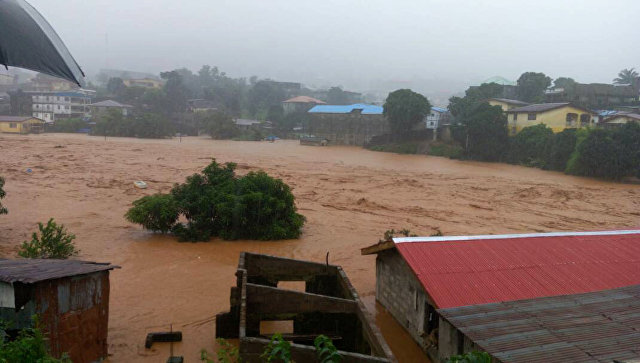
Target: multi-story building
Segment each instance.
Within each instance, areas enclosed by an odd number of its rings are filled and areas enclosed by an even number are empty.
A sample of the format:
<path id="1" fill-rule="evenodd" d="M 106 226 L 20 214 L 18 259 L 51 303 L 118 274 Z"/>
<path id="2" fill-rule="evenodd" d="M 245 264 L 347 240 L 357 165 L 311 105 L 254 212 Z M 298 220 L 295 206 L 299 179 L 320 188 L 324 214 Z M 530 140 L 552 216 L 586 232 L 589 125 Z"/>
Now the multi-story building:
<path id="1" fill-rule="evenodd" d="M 124 85 L 128 87 L 139 87 L 151 89 L 161 89 L 164 84 L 162 80 L 155 79 L 151 78 L 143 78 L 141 79 L 123 79 Z"/>
<path id="2" fill-rule="evenodd" d="M 95 91 L 82 89 L 62 92 L 24 92 L 31 96 L 32 108 L 32 116 L 39 118 L 47 122 L 52 122 L 58 119 L 81 118 L 88 118 L 91 114 L 91 108 L 92 99 L 95 95 Z"/>

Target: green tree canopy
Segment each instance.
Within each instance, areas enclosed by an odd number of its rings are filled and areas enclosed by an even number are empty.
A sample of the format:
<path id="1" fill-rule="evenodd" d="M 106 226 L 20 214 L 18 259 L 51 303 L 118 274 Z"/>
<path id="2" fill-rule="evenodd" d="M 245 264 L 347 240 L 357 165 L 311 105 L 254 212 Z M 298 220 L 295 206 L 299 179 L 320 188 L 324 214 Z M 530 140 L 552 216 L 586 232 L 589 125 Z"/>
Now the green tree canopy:
<path id="1" fill-rule="evenodd" d="M 631 68 L 629 69 L 625 69 L 621 70 L 618 74 L 618 75 L 619 76 L 612 81 L 616 84 L 625 84 L 636 85 L 640 76 L 636 70 L 635 72 L 635 68 Z"/>
<path id="2" fill-rule="evenodd" d="M 448 109 L 454 117 L 464 119 L 464 117 L 477 107 L 479 103 L 483 102 L 491 98 L 502 97 L 504 90 L 504 86 L 496 83 L 484 83 L 478 86 L 469 87 L 465 92 L 465 97 L 460 97 L 454 96 L 449 99 L 449 104 Z"/>
<path id="3" fill-rule="evenodd" d="M 524 72 L 517 81 L 518 88 L 517 89 L 518 98 L 523 101 L 534 103 L 540 103 L 544 101 L 544 92 L 551 84 L 551 78 L 542 73 L 532 72 Z"/>
<path id="4" fill-rule="evenodd" d="M 431 105 L 426 97 L 409 89 L 401 89 L 390 93 L 387 98 L 383 107 L 385 116 L 388 118 L 393 134 L 399 134 L 409 131 L 429 113 L 431 109 Z"/>
<path id="5" fill-rule="evenodd" d="M 453 136 L 461 145 L 465 146 L 467 157 L 478 160 L 487 161 L 499 161 L 505 159 L 505 155 L 508 148 L 507 118 L 500 106 L 491 106 L 487 103 L 478 103 L 474 110 L 469 110 L 463 122 L 452 128 Z"/>

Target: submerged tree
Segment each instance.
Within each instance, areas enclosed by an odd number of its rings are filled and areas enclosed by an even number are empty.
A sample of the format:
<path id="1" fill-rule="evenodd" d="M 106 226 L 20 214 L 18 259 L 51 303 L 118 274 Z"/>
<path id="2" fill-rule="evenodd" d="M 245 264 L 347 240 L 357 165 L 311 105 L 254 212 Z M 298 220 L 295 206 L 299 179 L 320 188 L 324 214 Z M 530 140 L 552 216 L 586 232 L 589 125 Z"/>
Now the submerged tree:
<path id="1" fill-rule="evenodd" d="M 263 172 L 251 172 L 241 178 L 235 175 L 236 164 L 230 163 L 220 165 L 215 160 L 201 172 L 188 177 L 185 183 L 177 185 L 172 189 L 170 194 L 161 194 L 137 200 L 125 216 L 129 221 L 140 224 L 151 230 L 165 232 L 169 229 L 183 241 L 206 241 L 213 237 L 220 237 L 227 240 L 248 239 L 271 240 L 298 238 L 305 220 L 303 216 L 298 214 L 290 188 L 282 180 L 273 178 Z M 186 223 L 177 223 L 179 216 L 184 216 Z"/>

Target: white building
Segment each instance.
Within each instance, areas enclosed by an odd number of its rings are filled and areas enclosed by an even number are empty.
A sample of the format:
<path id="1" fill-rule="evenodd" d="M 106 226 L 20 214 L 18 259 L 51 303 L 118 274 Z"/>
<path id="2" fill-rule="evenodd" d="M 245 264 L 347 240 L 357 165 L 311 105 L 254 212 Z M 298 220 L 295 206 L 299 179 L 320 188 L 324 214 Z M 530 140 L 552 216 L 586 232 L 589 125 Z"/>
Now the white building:
<path id="1" fill-rule="evenodd" d="M 424 120 L 425 124 L 425 128 L 430 129 L 438 129 L 441 125 L 440 126 L 441 121 L 448 117 L 448 110 L 444 108 L 432 106 L 430 113 L 426 116 Z"/>
<path id="2" fill-rule="evenodd" d="M 85 118 L 91 115 L 90 107 L 92 102 L 92 99 L 95 95 L 95 91 L 82 89 L 60 92 L 27 92 L 31 95 L 32 101 L 32 116 L 39 118 L 48 122 L 52 122 L 58 119 L 81 118 Z"/>

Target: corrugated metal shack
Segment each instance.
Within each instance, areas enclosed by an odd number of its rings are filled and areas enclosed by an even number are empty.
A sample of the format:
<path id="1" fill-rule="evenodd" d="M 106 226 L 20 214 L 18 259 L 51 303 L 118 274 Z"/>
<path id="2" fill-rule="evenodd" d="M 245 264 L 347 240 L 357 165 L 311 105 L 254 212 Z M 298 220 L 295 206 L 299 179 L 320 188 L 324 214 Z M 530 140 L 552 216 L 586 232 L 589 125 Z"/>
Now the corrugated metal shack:
<path id="1" fill-rule="evenodd" d="M 457 337 L 440 325 L 439 309 L 451 308 L 599 291 L 640 284 L 640 230 L 626 231 L 566 232 L 505 235 L 420 237 L 398 238 L 362 249 L 363 254 L 376 254 L 376 298 L 407 331 L 435 363 L 473 348 L 460 342 L 461 336 Z M 513 335 L 505 337 L 516 347 L 521 339 L 515 330 Z"/>
<path id="2" fill-rule="evenodd" d="M 32 326 L 31 317 L 37 314 L 40 325 L 47 337 L 51 354 L 56 357 L 60 357 L 62 353 L 68 353 L 74 363 L 91 362 L 106 358 L 109 303 L 109 271 L 119 267 L 111 264 L 69 260 L 27 259 L 0 259 L 0 319 L 11 322 L 14 329 L 21 329 Z"/>
<path id="3" fill-rule="evenodd" d="M 296 362 L 317 362 L 313 339 L 321 334 L 331 337 L 342 358 L 342 362 L 351 363 L 396 362 L 393 354 L 342 269 L 338 266 L 242 252 L 236 273 L 237 285 L 231 289 L 231 312 L 216 315 L 216 337 L 221 338 L 240 338 L 240 356 L 244 362 L 261 362 L 260 356 L 269 342 L 270 334 L 261 330 L 261 322 L 288 321 L 293 323 L 293 331 L 282 335 L 285 339 L 292 342 L 291 357 Z M 285 281 L 304 281 L 304 292 L 278 287 L 278 283 Z"/>
<path id="4" fill-rule="evenodd" d="M 625 362 L 640 359 L 640 285 L 589 293 L 540 298 L 498 303 L 467 306 L 439 310 L 441 331 L 440 338 L 451 340 L 451 348 L 455 351 L 482 350 L 487 352 L 498 362 L 526 363 L 531 362 Z"/>

